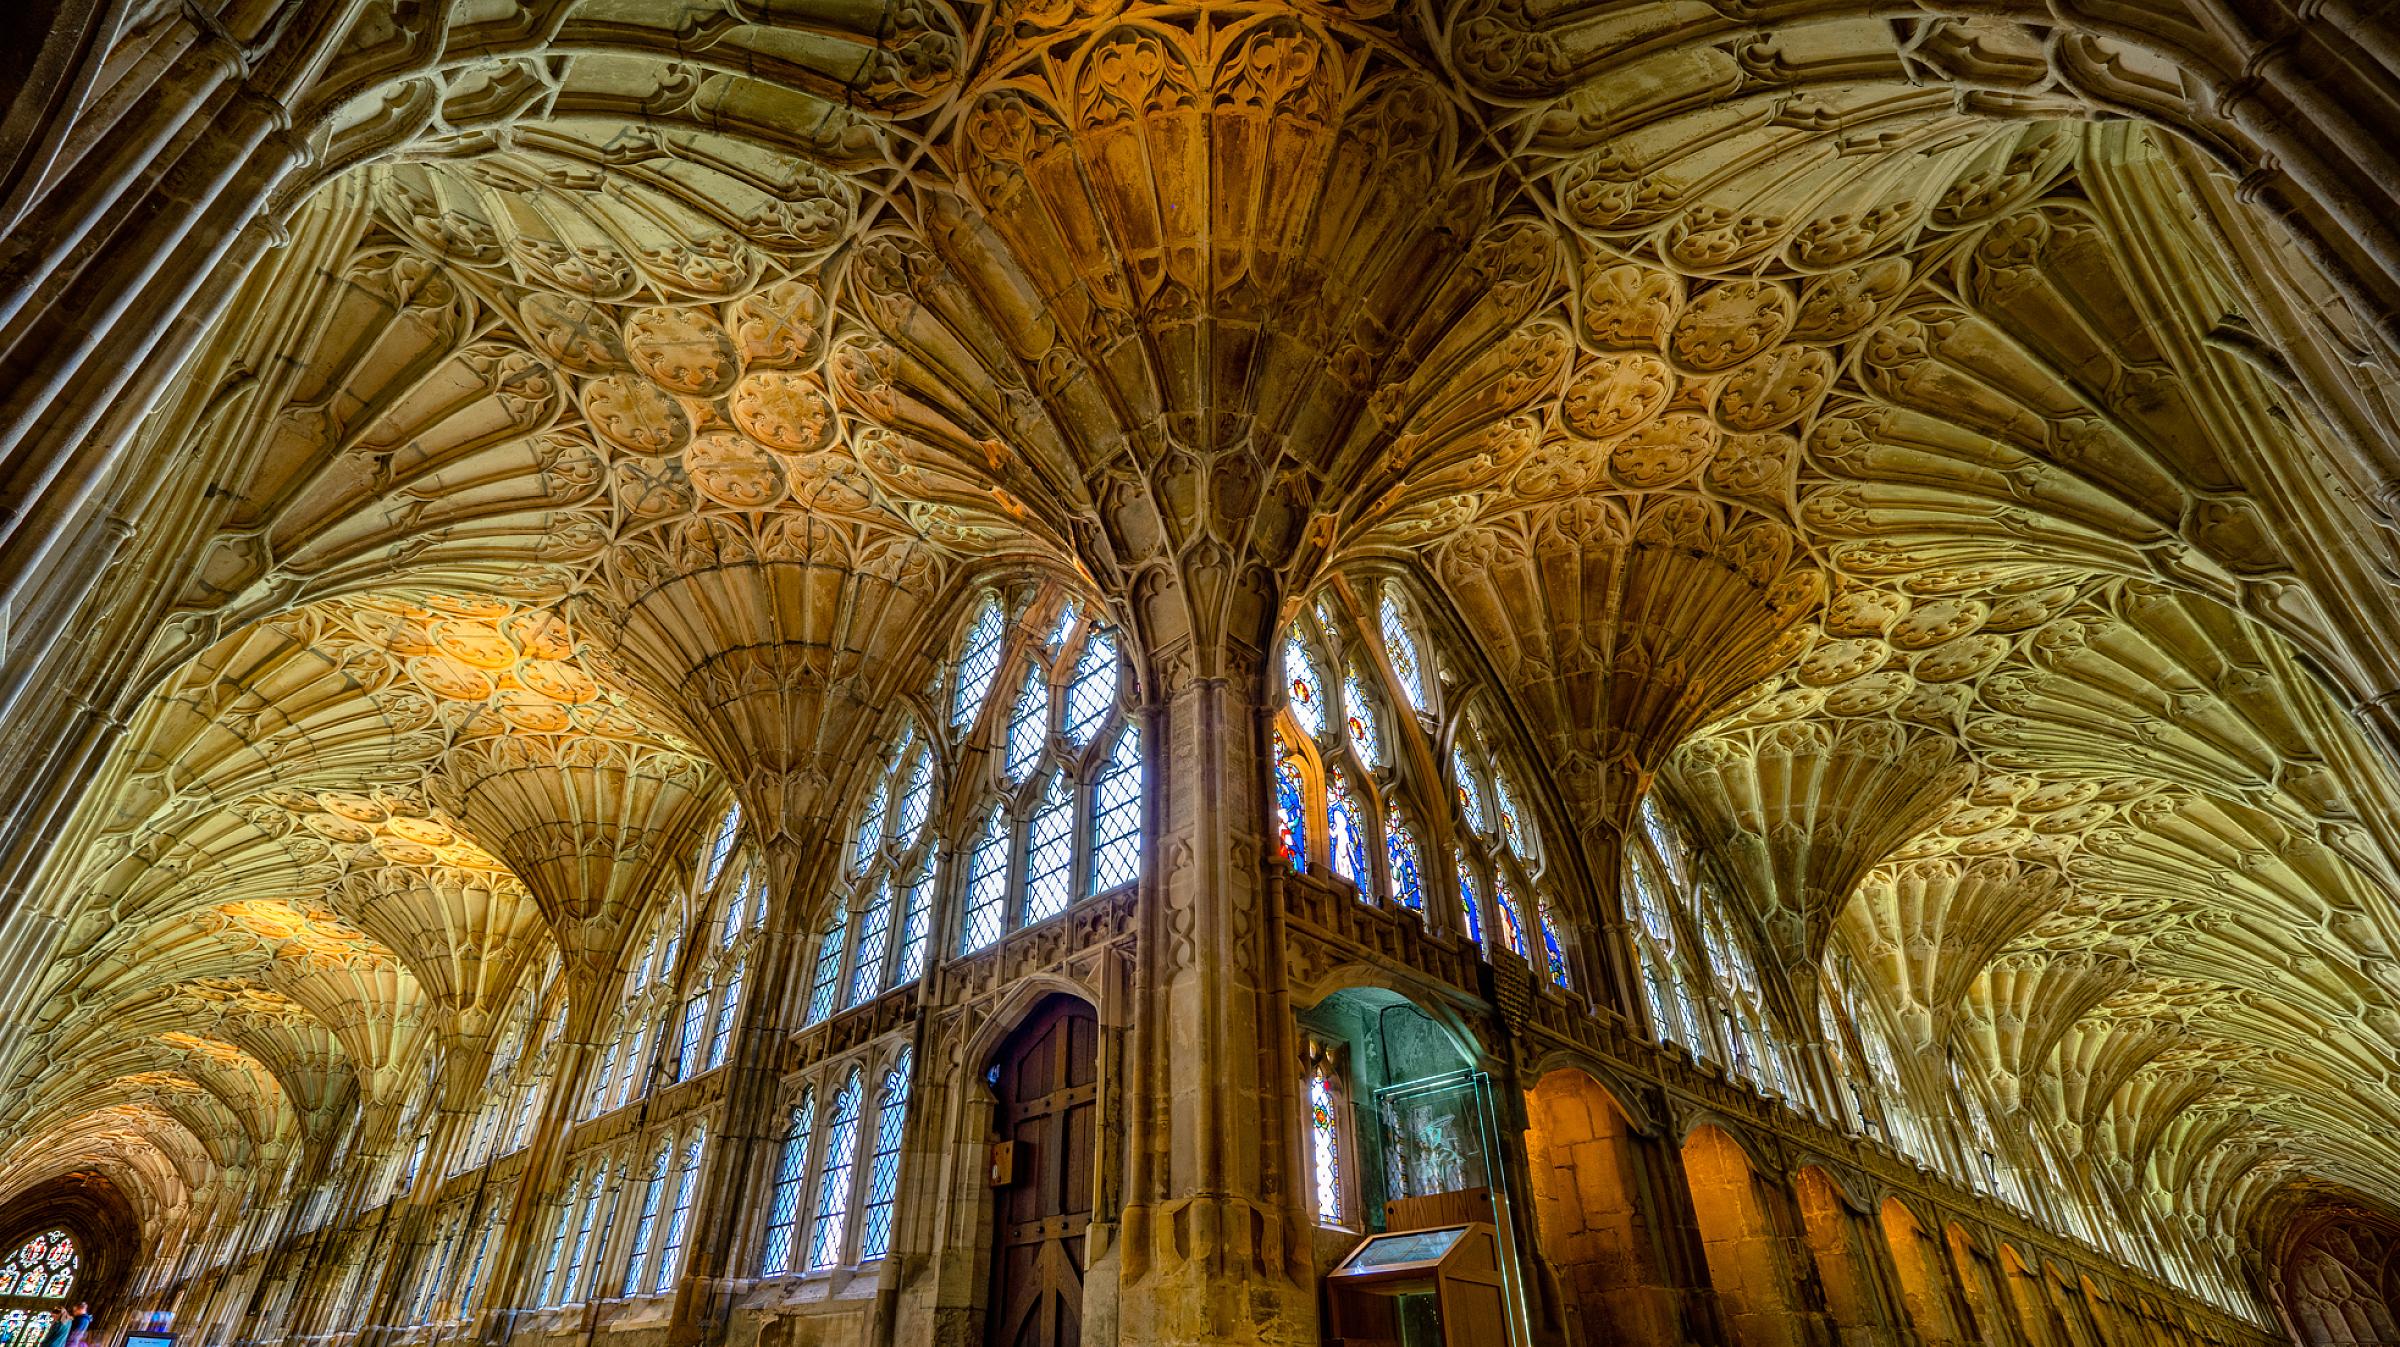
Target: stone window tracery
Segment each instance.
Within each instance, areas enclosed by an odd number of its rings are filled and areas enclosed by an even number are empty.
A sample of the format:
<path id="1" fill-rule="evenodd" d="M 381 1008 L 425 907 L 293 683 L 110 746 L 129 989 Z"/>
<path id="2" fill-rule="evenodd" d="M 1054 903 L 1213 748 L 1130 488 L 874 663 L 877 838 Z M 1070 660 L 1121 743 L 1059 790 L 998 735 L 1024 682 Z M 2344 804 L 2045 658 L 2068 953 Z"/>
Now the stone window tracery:
<path id="1" fill-rule="evenodd" d="M 678 1272 L 697 1190 L 705 1142 L 705 1132 L 696 1127 L 681 1149 L 681 1162 L 675 1178 L 675 1195 L 661 1240 L 652 1287 L 653 1293 L 663 1293 L 670 1288 Z"/>
<path id="2" fill-rule="evenodd" d="M 815 1092 L 813 1087 L 804 1090 L 788 1115 L 768 1202 L 761 1261 L 762 1276 L 778 1276 L 790 1270 L 793 1241 L 808 1173 L 815 1114 Z"/>
<path id="3" fill-rule="evenodd" d="M 47 1299 L 64 1299 L 72 1286 L 80 1269 L 80 1253 L 72 1237 L 62 1228 L 53 1228 L 26 1241 L 0 1263 L 0 1296 L 37 1296 Z"/>
<path id="4" fill-rule="evenodd" d="M 866 1262 L 882 1258 L 888 1250 L 898 1186 L 898 1178 L 909 1096 L 912 1055 L 905 1047 L 893 1065 L 885 1072 L 879 1093 L 875 1133 L 875 1147 L 868 1168 L 859 1242 L 859 1261 Z"/>
<path id="5" fill-rule="evenodd" d="M 620 1296 L 632 1296 L 638 1292 L 661 1212 L 668 1179 L 670 1148 L 663 1140 L 655 1149 L 648 1164 L 624 1277 L 621 1284 Z"/>
<path id="6" fill-rule="evenodd" d="M 952 754 L 961 774 L 953 787 L 969 823 L 957 950 L 962 956 L 984 949 L 1015 929 L 1055 918 L 1076 901 L 1116 890 L 1138 879 L 1141 859 L 1142 741 L 1123 710 L 1124 673 L 1120 637 L 1087 608 L 1049 593 L 1030 600 L 1019 623 L 998 625 L 988 645 L 978 634 L 993 607 L 981 608 L 963 651 L 991 653 L 994 680 L 1007 679 L 1015 690 L 1005 701 L 953 723 Z"/>
<path id="7" fill-rule="evenodd" d="M 842 1262 L 844 1230 L 849 1209 L 851 1180 L 862 1102 L 860 1073 L 853 1069 L 835 1096 L 828 1118 L 825 1148 L 817 1179 L 818 1200 L 809 1241 L 807 1266 L 813 1271 Z"/>

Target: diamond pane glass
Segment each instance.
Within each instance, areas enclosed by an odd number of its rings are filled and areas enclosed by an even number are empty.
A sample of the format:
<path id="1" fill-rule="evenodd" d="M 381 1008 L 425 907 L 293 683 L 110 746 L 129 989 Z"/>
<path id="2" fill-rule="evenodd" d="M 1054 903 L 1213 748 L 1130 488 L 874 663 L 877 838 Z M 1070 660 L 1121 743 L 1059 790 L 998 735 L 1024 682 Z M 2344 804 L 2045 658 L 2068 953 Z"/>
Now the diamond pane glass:
<path id="1" fill-rule="evenodd" d="M 1001 652 L 1004 619 L 997 599 L 985 598 L 963 643 L 958 665 L 951 710 L 953 732 L 962 733 L 972 728 L 997 673 Z"/>
<path id="2" fill-rule="evenodd" d="M 1133 881 L 1139 875 L 1141 840 L 1141 771 L 1139 731 L 1130 725 L 1123 728 L 1094 786 L 1091 893 L 1099 893 Z"/>
<path id="3" fill-rule="evenodd" d="M 855 963 L 845 1005 L 855 1006 L 873 998 L 882 990 L 885 959 L 893 913 L 893 892 L 887 877 L 880 881 L 862 918 Z"/>
<path id="4" fill-rule="evenodd" d="M 928 863 L 909 886 L 905 896 L 901 938 L 892 981 L 896 985 L 916 980 L 922 974 L 930 921 L 930 907 L 932 895 L 932 866 Z"/>
<path id="5" fill-rule="evenodd" d="M 1421 853 L 1411 832 L 1397 811 L 1388 814 L 1385 832 L 1386 861 L 1392 902 L 1422 913 L 1424 904 L 1419 858 Z"/>
<path id="6" fill-rule="evenodd" d="M 970 953 L 988 946 L 1001 935 L 1007 884 L 1008 834 L 996 803 L 986 815 L 984 826 L 969 858 L 961 952 Z"/>
<path id="7" fill-rule="evenodd" d="M 860 1262 L 881 1259 L 888 1251 L 908 1100 L 911 1057 L 905 1049 L 884 1078 L 880 1098 L 873 1154 L 870 1163 L 860 1239 Z"/>
<path id="8" fill-rule="evenodd" d="M 677 1272 L 693 1205 L 696 1198 L 704 1141 L 704 1135 L 696 1133 L 684 1147 L 681 1167 L 677 1176 L 674 1203 L 660 1251 L 652 1288 L 654 1292 L 663 1294 L 670 1288 Z"/>
<path id="9" fill-rule="evenodd" d="M 853 870 L 861 869 L 874 857 L 882 840 L 884 819 L 887 805 L 888 782 L 879 782 L 870 796 L 855 833 L 850 864 Z"/>
<path id="10" fill-rule="evenodd" d="M 1318 1219 L 1325 1223 L 1338 1223 L 1342 1218 L 1338 1107 L 1332 1081 L 1320 1071 L 1309 1079 L 1310 1130 L 1315 1196 Z"/>
<path id="11" fill-rule="evenodd" d="M 831 1013 L 835 1005 L 848 925 L 848 911 L 838 902 L 820 941 L 814 964 L 804 1022 L 813 1024 Z"/>
<path id="12" fill-rule="evenodd" d="M 1496 771 L 1493 777 L 1493 791 L 1504 835 L 1510 846 L 1521 856 L 1529 854 L 1529 826 L 1523 818 L 1505 773 Z"/>
<path id="13" fill-rule="evenodd" d="M 913 843 L 927 816 L 932 786 L 933 758 L 930 749 L 918 748 L 906 758 L 905 774 L 894 832 L 896 845 L 904 850 Z"/>
<path id="14" fill-rule="evenodd" d="M 762 1260 L 762 1275 L 773 1276 L 789 1271 L 794 1231 L 805 1181 L 814 1114 L 814 1090 L 805 1092 L 790 1114 L 769 1197 L 767 1223 Z"/>
<path id="15" fill-rule="evenodd" d="M 1452 762 L 1454 782 L 1462 815 L 1471 829 L 1478 834 L 1486 833 L 1488 829 L 1486 808 L 1481 786 L 1462 751 L 1454 748 Z"/>
<path id="16" fill-rule="evenodd" d="M 1426 689 L 1423 671 L 1416 642 L 1398 602 L 1387 592 L 1381 602 L 1380 625 L 1387 656 L 1398 684 L 1412 707 L 1421 711 L 1426 709 Z"/>
<path id="17" fill-rule="evenodd" d="M 619 1294 L 623 1296 L 638 1294 L 664 1196 L 668 1172 L 668 1150 L 662 1145 L 655 1154 L 650 1165 L 632 1240 L 628 1264 Z"/>
<path id="18" fill-rule="evenodd" d="M 1295 630 L 1287 635 L 1283 653 L 1288 700 L 1293 717 L 1307 735 L 1313 738 L 1321 735 L 1326 725 L 1325 694 L 1315 663 L 1299 633 Z"/>
<path id="19" fill-rule="evenodd" d="M 1074 669 L 1066 698 L 1065 727 L 1068 737 L 1079 747 L 1088 743 L 1118 699 L 1119 663 L 1116 639 L 1112 630 L 1104 628 L 1094 632 L 1086 642 Z"/>
<path id="20" fill-rule="evenodd" d="M 1302 778 L 1299 762 L 1295 751 L 1278 729 L 1274 737 L 1278 843 L 1281 854 L 1295 872 L 1306 869 L 1306 848 Z"/>
<path id="21" fill-rule="evenodd" d="M 1386 763 L 1380 725 L 1372 701 L 1366 692 L 1357 671 L 1353 669 L 1345 679 L 1344 702 L 1349 734 L 1358 751 L 1369 763 L 1380 766 Z"/>
<path id="22" fill-rule="evenodd" d="M 841 1261 L 861 1103 L 861 1081 L 854 1070 L 837 1096 L 829 1117 L 825 1156 L 818 1175 L 819 1199 L 809 1241 L 807 1267 L 814 1269 L 830 1266 Z"/>
<path id="23" fill-rule="evenodd" d="M 727 1055 L 744 985 L 744 966 L 737 962 L 718 1005 L 712 1030 L 706 1069 L 713 1069 L 723 1064 Z"/>
<path id="24" fill-rule="evenodd" d="M 1012 709 L 1006 733 L 1005 769 L 1011 780 L 1022 780 L 1039 759 L 1048 737 L 1049 705 L 1047 685 L 1038 666 L 1027 668 Z"/>
<path id="25" fill-rule="evenodd" d="M 711 844 L 702 879 L 703 886 L 713 884 L 731 855 L 738 838 L 742 819 L 738 803 L 727 811 Z"/>
<path id="26" fill-rule="evenodd" d="M 1043 921 L 1064 911 L 1070 898 L 1073 843 L 1073 797 L 1064 772 L 1053 772 L 1030 821 L 1027 852 L 1024 924 Z"/>

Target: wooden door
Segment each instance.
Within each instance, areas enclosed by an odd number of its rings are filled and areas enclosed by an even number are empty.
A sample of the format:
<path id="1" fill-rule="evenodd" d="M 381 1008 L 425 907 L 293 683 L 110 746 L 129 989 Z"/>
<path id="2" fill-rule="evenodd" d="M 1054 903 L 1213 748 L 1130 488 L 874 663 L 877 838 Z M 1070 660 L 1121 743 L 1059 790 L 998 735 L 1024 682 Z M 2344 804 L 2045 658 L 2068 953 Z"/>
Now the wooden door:
<path id="1" fill-rule="evenodd" d="M 1014 1183 L 995 1192 L 994 1280 L 987 1340 L 993 1347 L 1076 1347 L 1080 1343 L 1083 1261 L 1094 1188 L 1097 1022 L 1091 1008 L 1063 996 L 1040 1006 L 1000 1052 L 996 1082 L 998 1136 L 1018 1144 Z"/>

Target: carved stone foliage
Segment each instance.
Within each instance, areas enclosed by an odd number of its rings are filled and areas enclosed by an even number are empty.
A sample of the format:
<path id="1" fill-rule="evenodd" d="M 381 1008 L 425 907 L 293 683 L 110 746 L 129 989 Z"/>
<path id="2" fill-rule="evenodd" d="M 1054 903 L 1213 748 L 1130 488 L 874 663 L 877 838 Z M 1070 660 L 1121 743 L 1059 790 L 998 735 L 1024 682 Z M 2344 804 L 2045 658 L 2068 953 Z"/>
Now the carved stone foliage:
<path id="1" fill-rule="evenodd" d="M 428 1039 L 469 1046 L 553 949 L 590 1002 L 652 890 L 731 790 L 784 885 L 821 870 L 880 709 L 926 685 L 975 585 L 1038 571 L 1107 606 L 1148 698 L 1223 677 L 1253 706 L 1294 598 L 1354 568 L 1407 579 L 1540 782 L 1562 914 L 1601 949 L 1638 804 L 1654 790 L 1688 819 L 1797 1036 L 1831 963 L 1857 968 L 1905 1047 L 1959 1069 L 2134 1199 L 2229 1243 L 2294 1175 L 2400 1202 L 2388 1120 L 2400 1114 L 2400 847 L 2391 426 L 2391 283 L 2358 264 L 2400 250 L 2341 164 L 2384 162 L 2306 89 L 2339 73 L 2168 5 L 2086 17 L 2011 0 L 1965 15 L 1867 14 L 1821 5 L 1236 0 L 1225 4 L 362 3 L 328 18 L 308 61 L 244 66 L 296 164 L 259 201 L 303 222 L 313 286 L 227 315 L 137 446 L 176 559 L 128 724 L 26 901 L 59 931 L 0 1124 L 0 1182 L 42 1146 L 123 1167 L 166 1211 L 312 1145 L 345 1090 L 384 1106 Z M 958 1016 L 1046 973 L 1097 983 L 1145 925 L 1128 898 L 945 968 L 925 1014 Z M 1471 988 L 1471 950 L 1287 892 L 1295 984 L 1364 956 Z M 1511 984 L 1511 1019 L 1588 1046 L 1602 1030 Z M 1180 963 L 1197 937 L 1183 911 L 1156 926 Z"/>

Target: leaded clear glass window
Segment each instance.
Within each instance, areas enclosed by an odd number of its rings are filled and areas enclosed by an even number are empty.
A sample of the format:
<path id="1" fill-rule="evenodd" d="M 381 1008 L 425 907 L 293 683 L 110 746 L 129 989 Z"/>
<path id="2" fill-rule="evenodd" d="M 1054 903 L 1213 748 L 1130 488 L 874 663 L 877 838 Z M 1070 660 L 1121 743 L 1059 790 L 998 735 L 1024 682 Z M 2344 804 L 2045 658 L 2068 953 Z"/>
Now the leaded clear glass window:
<path id="1" fill-rule="evenodd" d="M 1302 733 L 1312 739 L 1323 733 L 1326 723 L 1324 688 L 1314 661 L 1300 632 L 1296 628 L 1287 634 L 1283 651 L 1287 704 Z"/>
<path id="2" fill-rule="evenodd" d="M 623 1296 L 638 1294 L 663 1202 L 668 1177 L 669 1147 L 662 1143 L 654 1152 L 647 1170 L 644 1188 L 632 1238 L 629 1259 L 619 1294 Z"/>
<path id="3" fill-rule="evenodd" d="M 885 958 L 893 912 L 894 896 L 888 876 L 879 880 L 862 918 L 853 970 L 846 1005 L 855 1006 L 872 999 L 881 991 L 885 971 Z"/>
<path id="4" fill-rule="evenodd" d="M 1009 836 L 999 803 L 995 802 L 988 810 L 968 862 L 965 921 L 962 937 L 962 953 L 972 953 L 994 943 L 1002 933 L 1008 884 L 1007 868 Z"/>
<path id="5" fill-rule="evenodd" d="M 874 1151 L 869 1164 L 860 1238 L 860 1262 L 882 1259 L 888 1249 L 894 1209 L 910 1085 L 911 1055 L 905 1048 L 884 1076 L 879 1098 Z"/>
<path id="6" fill-rule="evenodd" d="M 815 1110 L 815 1090 L 808 1089 L 789 1114 L 768 1203 L 768 1212 L 762 1259 L 762 1275 L 773 1276 L 789 1271 L 794 1234 L 806 1179 Z"/>
<path id="7" fill-rule="evenodd" d="M 929 932 L 932 897 L 932 870 L 929 862 L 910 882 L 906 891 L 900 941 L 895 961 L 894 986 L 914 981 L 923 974 L 924 954 Z"/>
<path id="8" fill-rule="evenodd" d="M 958 951 L 963 957 L 987 948 L 1014 929 L 1058 915 L 1080 897 L 1096 895 L 1134 880 L 1140 867 L 1141 741 L 1126 723 L 1120 705 L 1122 659 L 1119 634 L 1095 621 L 1095 612 L 1051 591 L 1031 596 L 1023 624 L 1003 635 L 996 662 L 1017 681 L 1004 724 L 984 729 L 954 788 L 968 793 L 976 823 L 968 832 Z M 1045 640 L 1026 637 L 1030 631 L 1047 631 Z"/>
<path id="9" fill-rule="evenodd" d="M 847 909 L 837 904 L 829 918 L 819 942 L 814 962 L 804 1023 L 817 1023 L 832 1012 L 840 982 L 849 918 Z"/>
<path id="10" fill-rule="evenodd" d="M 706 1134 L 696 1129 L 683 1148 L 682 1161 L 677 1175 L 674 1201 L 662 1240 L 652 1287 L 654 1293 L 663 1293 L 668 1290 L 677 1274 L 697 1191 Z"/>
<path id="11" fill-rule="evenodd" d="M 826 1145 L 818 1177 L 819 1198 L 809 1240 L 807 1266 L 813 1270 L 841 1262 L 861 1104 L 861 1078 L 854 1069 L 837 1094 L 829 1114 Z"/>
<path id="12" fill-rule="evenodd" d="M 1093 858 L 1090 891 L 1097 894 L 1134 881 L 1140 869 L 1142 785 L 1141 738 L 1137 727 L 1128 724 L 1119 731 L 1114 745 L 1094 787 L 1092 839 Z"/>
<path id="13" fill-rule="evenodd" d="M 999 668 L 1005 621 L 998 598 L 987 596 L 980 605 L 965 637 L 957 664 L 951 706 L 951 719 L 954 732 L 964 733 L 973 726 Z"/>

